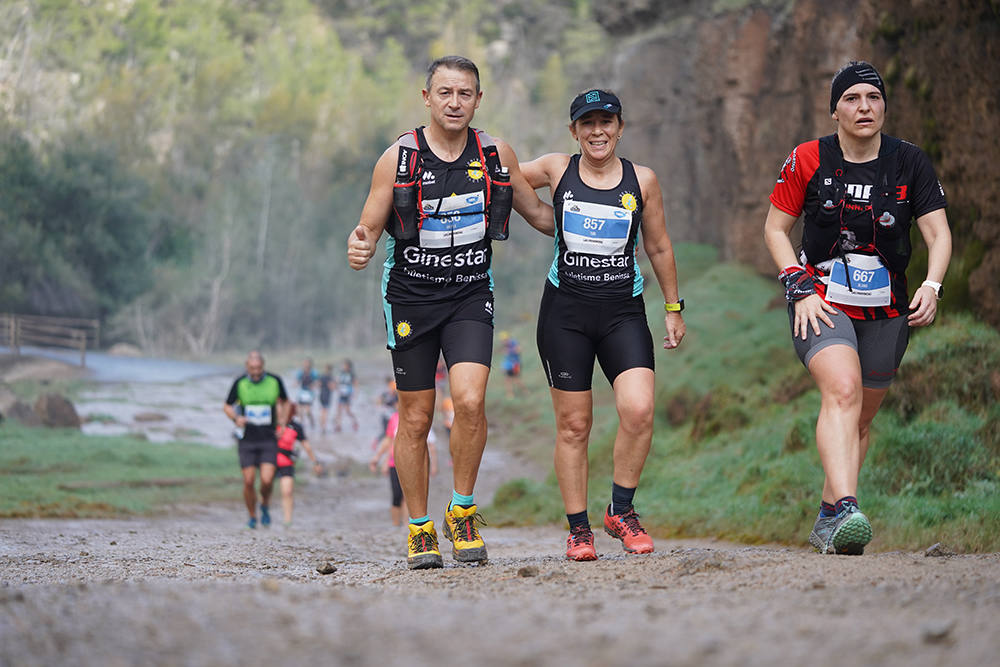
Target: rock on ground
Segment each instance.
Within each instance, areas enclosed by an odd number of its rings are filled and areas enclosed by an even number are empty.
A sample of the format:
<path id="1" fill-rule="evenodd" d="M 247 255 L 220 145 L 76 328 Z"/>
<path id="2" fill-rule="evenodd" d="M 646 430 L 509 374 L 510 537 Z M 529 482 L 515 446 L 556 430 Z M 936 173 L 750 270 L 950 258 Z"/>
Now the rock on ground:
<path id="1" fill-rule="evenodd" d="M 53 393 L 46 393 L 38 397 L 34 405 L 34 410 L 44 426 L 64 428 L 79 428 L 82 423 L 73 404 L 64 396 Z"/>

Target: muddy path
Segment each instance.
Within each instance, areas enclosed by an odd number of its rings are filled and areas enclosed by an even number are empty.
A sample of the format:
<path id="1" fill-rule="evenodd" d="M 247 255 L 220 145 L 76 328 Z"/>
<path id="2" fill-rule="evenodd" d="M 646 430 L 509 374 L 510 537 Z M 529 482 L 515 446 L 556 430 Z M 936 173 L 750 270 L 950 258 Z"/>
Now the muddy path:
<path id="1" fill-rule="evenodd" d="M 368 404 L 377 381 L 358 398 L 359 430 L 311 436 L 323 460 L 342 472 L 315 479 L 300 467 L 293 527 L 246 530 L 241 502 L 173 508 L 163 516 L 117 520 L 0 520 L 0 665 L 291 664 L 659 665 L 748 664 L 994 664 L 1000 640 L 1000 554 L 928 557 L 922 552 L 893 552 L 854 557 L 820 556 L 800 548 L 746 546 L 710 541 L 658 541 L 655 554 L 626 557 L 617 542 L 597 534 L 598 562 L 573 564 L 563 559 L 565 532 L 559 527 L 483 529 L 491 560 L 484 566 L 457 566 L 446 554 L 444 570 L 413 572 L 405 570 L 405 529 L 390 525 L 388 481 L 367 472 L 360 463 L 369 456 L 377 416 Z M 545 474 L 500 451 L 492 451 L 485 462 L 476 496 L 487 500 L 499 483 L 519 474 Z M 437 520 L 451 487 L 445 452 L 441 472 L 431 485 L 432 516 Z M 140 407 L 167 410 L 179 393 L 168 388 L 164 399 Z M 208 405 L 201 418 L 213 419 L 221 400 Z M 336 571 L 321 575 L 316 567 L 330 563 Z M 232 380 L 214 378 L 212 388 Z"/>

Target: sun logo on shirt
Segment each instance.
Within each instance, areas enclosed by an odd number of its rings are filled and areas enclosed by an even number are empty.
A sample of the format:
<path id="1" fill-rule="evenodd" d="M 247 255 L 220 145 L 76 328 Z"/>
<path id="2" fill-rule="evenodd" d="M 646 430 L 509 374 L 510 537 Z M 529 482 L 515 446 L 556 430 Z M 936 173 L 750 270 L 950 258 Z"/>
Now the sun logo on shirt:
<path id="1" fill-rule="evenodd" d="M 396 326 L 396 333 L 399 337 L 404 338 L 410 335 L 412 330 L 410 323 L 404 320 L 397 323 Z"/>
<path id="2" fill-rule="evenodd" d="M 627 210 L 632 211 L 636 210 L 638 206 L 638 202 L 636 197 L 633 193 L 625 192 L 621 194 L 620 200 L 621 206 Z"/>
<path id="3" fill-rule="evenodd" d="M 467 175 L 470 180 L 475 181 L 482 180 L 484 176 L 482 164 L 478 159 L 473 159 L 467 165 Z"/>

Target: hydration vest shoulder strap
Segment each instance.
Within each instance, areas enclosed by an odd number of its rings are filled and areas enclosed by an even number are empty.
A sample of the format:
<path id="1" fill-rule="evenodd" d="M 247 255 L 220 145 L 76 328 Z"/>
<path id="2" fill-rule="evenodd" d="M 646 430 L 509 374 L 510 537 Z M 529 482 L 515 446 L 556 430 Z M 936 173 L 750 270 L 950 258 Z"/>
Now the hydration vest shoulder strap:
<path id="1" fill-rule="evenodd" d="M 482 130 L 473 128 L 478 151 L 482 164 L 487 167 L 486 173 L 489 177 L 494 170 L 499 170 L 502 166 L 494 138 Z M 406 162 L 409 166 L 409 172 L 411 176 L 422 168 L 422 150 L 416 129 L 405 133 L 398 138 L 401 162 L 405 154 Z M 409 153 L 414 154 L 415 158 L 411 159 Z"/>
<path id="2" fill-rule="evenodd" d="M 405 133 L 398 138 L 399 152 L 397 164 L 407 164 L 410 180 L 418 180 L 418 188 L 422 185 L 423 162 L 422 153 L 425 149 L 422 145 L 417 131 L 423 128 L 418 128 Z M 477 149 L 485 178 L 486 188 L 486 204 L 488 208 L 492 186 L 492 175 L 502 167 L 495 139 L 482 130 L 471 128 L 477 145 Z"/>
<path id="3" fill-rule="evenodd" d="M 883 175 L 889 184 L 894 185 L 896 178 L 895 169 L 890 167 L 895 167 L 899 147 L 901 143 L 900 139 L 882 134 L 878 157 L 879 161 L 879 181 L 883 181 Z M 820 165 L 821 176 L 827 177 L 832 172 L 843 169 L 843 155 L 835 134 L 830 134 L 819 139 Z M 842 173 L 836 175 L 842 177 Z"/>
<path id="4" fill-rule="evenodd" d="M 502 166 L 495 140 L 490 135 L 479 129 L 475 130 L 480 155 L 483 160 L 483 164 L 487 167 L 486 174 L 490 176 L 501 168 Z"/>
<path id="5" fill-rule="evenodd" d="M 895 201 L 895 197 L 897 174 L 897 165 L 898 149 L 901 143 L 900 139 L 882 134 L 882 140 L 879 153 L 879 166 L 877 180 L 877 185 L 880 189 L 884 183 L 886 190 L 886 196 L 889 201 Z"/>
<path id="6" fill-rule="evenodd" d="M 478 129 L 474 129 L 474 134 L 477 142 L 477 146 L 480 157 L 480 162 L 483 166 L 483 171 L 487 188 L 486 197 L 486 205 L 488 209 L 491 198 L 493 178 L 491 177 L 500 170 L 502 166 L 495 140 L 488 134 L 484 131 Z"/>
<path id="7" fill-rule="evenodd" d="M 827 135 L 819 139 L 820 172 L 822 177 L 832 177 L 838 169 L 842 172 L 838 176 L 842 177 L 843 163 L 843 156 L 835 135 Z"/>
<path id="8" fill-rule="evenodd" d="M 422 173 L 422 159 L 420 155 L 420 149 L 417 137 L 417 130 L 412 130 L 398 137 L 399 151 L 397 164 L 406 164 L 409 176 L 411 180 Z"/>

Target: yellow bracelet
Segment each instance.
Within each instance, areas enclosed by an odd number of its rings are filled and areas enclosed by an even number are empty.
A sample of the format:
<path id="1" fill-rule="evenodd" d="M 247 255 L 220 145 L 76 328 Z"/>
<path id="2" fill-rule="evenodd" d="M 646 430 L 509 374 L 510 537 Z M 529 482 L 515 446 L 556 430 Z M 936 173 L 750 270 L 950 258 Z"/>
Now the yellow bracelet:
<path id="1" fill-rule="evenodd" d="M 664 303 L 664 307 L 665 311 L 670 312 L 679 312 L 684 310 L 684 299 L 682 298 L 675 303 Z"/>

